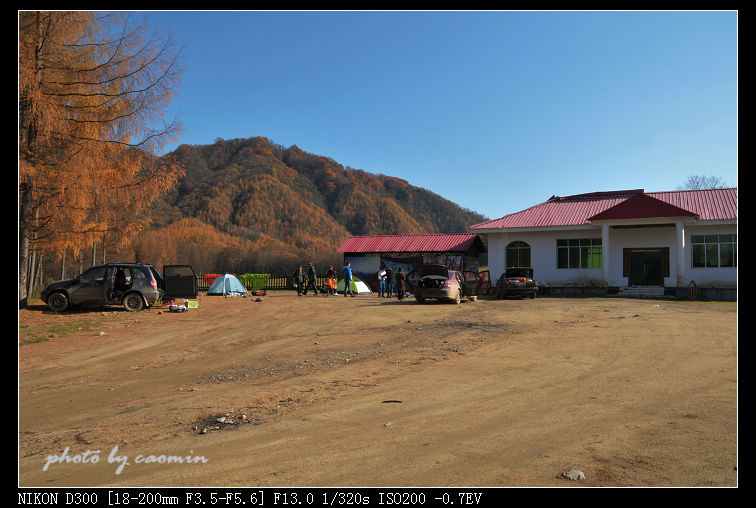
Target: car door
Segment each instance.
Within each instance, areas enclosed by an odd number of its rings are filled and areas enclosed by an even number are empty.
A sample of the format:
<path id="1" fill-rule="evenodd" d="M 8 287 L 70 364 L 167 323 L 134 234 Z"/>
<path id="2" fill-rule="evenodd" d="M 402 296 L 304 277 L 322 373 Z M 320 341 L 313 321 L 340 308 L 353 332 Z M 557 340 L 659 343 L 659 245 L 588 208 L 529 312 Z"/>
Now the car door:
<path id="1" fill-rule="evenodd" d="M 456 282 L 456 284 L 459 288 L 460 292 L 460 296 L 468 296 L 471 294 L 467 287 L 465 286 L 463 277 L 461 273 L 456 271 L 454 272 L 450 272 Z"/>
<path id="2" fill-rule="evenodd" d="M 476 290 L 478 285 L 479 280 L 476 272 L 468 271 L 463 271 L 462 274 L 462 284 L 464 288 L 465 294 L 472 295 L 476 294 Z"/>
<path id="3" fill-rule="evenodd" d="M 103 303 L 106 299 L 106 276 L 109 267 L 107 265 L 91 267 L 81 274 L 74 285 L 69 291 L 69 298 L 72 305 L 92 303 Z"/>
<path id="4" fill-rule="evenodd" d="M 488 270 L 480 272 L 468 271 L 463 272 L 463 283 L 467 295 L 488 295 L 491 286 L 490 281 L 490 274 Z"/>
<path id="5" fill-rule="evenodd" d="M 196 298 L 198 294 L 198 286 L 196 273 L 191 265 L 169 265 L 163 267 L 163 274 L 162 279 L 165 298 Z"/>
<path id="6" fill-rule="evenodd" d="M 477 289 L 475 294 L 480 295 L 488 295 L 491 290 L 491 285 L 490 274 L 489 270 L 484 270 L 477 273 L 478 283 Z"/>
<path id="7" fill-rule="evenodd" d="M 406 288 L 409 292 L 414 294 L 416 288 L 421 278 L 422 274 L 420 270 L 416 269 L 412 269 L 406 276 L 407 288 Z"/>

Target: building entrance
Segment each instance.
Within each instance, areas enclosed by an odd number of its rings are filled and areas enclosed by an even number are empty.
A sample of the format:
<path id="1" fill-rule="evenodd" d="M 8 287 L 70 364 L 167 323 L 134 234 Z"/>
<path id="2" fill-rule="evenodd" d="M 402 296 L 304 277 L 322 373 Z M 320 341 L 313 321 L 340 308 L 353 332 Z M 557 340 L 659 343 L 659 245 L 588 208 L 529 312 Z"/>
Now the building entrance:
<path id="1" fill-rule="evenodd" d="M 665 262 L 665 251 L 662 249 L 631 249 L 629 253 L 630 271 L 628 282 L 628 286 L 664 286 Z"/>

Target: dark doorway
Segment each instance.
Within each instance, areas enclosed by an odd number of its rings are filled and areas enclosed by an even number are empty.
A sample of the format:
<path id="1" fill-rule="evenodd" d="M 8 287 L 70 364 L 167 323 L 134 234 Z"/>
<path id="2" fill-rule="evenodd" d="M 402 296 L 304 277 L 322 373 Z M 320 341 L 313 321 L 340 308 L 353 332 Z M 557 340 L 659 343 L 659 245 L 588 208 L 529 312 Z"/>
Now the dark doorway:
<path id="1" fill-rule="evenodd" d="M 664 282 L 664 271 L 665 255 L 663 250 L 659 249 L 632 249 L 630 252 L 630 273 L 628 282 L 629 286 L 663 286 Z"/>

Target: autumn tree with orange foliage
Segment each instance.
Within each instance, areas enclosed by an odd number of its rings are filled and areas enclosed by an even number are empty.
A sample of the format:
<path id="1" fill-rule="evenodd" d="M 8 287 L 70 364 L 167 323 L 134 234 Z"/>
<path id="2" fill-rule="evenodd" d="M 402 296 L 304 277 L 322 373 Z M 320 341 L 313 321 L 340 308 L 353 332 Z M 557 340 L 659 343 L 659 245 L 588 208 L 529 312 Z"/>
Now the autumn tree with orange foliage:
<path id="1" fill-rule="evenodd" d="M 170 142 L 175 142 L 181 131 L 178 122 L 165 120 L 164 110 L 172 100 L 181 75 L 180 52 L 170 37 L 164 40 L 133 21 L 127 13 L 57 12 L 19 12 L 19 303 L 25 304 L 34 256 L 40 253 L 78 253 L 91 247 L 94 262 L 94 245 L 105 238 L 117 245 L 149 221 L 147 209 L 152 202 L 173 187 L 182 174 L 182 168 L 170 158 L 155 156 Z"/>

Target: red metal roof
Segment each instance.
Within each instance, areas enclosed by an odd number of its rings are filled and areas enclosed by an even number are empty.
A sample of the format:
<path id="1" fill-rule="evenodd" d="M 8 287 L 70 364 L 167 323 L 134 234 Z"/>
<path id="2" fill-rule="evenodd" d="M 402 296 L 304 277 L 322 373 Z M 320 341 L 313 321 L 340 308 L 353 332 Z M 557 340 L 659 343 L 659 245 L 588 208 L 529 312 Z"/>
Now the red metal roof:
<path id="1" fill-rule="evenodd" d="M 648 193 L 648 195 L 656 198 L 683 209 L 693 212 L 703 220 L 728 220 L 737 219 L 737 188 L 725 188 L 723 189 L 711 189 L 691 191 L 679 191 Z"/>
<path id="2" fill-rule="evenodd" d="M 408 252 L 464 252 L 470 249 L 478 237 L 476 233 L 461 233 L 459 234 L 431 234 L 409 235 L 383 235 L 350 237 L 342 243 L 336 252 L 371 253 Z"/>
<path id="3" fill-rule="evenodd" d="M 737 188 L 680 191 L 645 193 L 642 189 L 622 191 L 601 192 L 562 197 L 553 196 L 545 202 L 516 213 L 470 226 L 470 230 L 572 226 L 590 224 L 590 218 L 617 218 L 697 215 L 703 220 L 728 220 L 737 219 Z M 636 198 L 611 212 L 607 210 L 632 199 Z M 658 215 L 672 213 L 675 215 Z M 675 211 L 671 206 L 680 210 Z"/>

